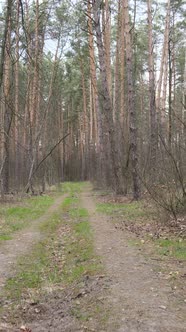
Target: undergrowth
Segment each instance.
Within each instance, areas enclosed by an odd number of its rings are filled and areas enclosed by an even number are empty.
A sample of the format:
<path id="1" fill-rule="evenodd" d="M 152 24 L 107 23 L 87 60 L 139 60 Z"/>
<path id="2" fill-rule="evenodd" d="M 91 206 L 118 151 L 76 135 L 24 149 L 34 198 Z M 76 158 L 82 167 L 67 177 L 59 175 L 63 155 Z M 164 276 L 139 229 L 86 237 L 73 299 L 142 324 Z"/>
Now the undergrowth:
<path id="1" fill-rule="evenodd" d="M 160 238 L 154 237 L 151 231 L 157 228 L 153 228 L 153 223 L 156 222 L 157 227 L 161 227 L 161 223 L 157 224 L 157 219 L 163 217 L 163 216 L 158 213 L 160 212 L 149 206 L 142 200 L 137 202 L 133 201 L 129 203 L 113 203 L 109 202 L 101 203 L 97 204 L 97 211 L 108 215 L 112 217 L 112 221 L 119 223 L 125 222 L 123 224 L 124 226 L 126 221 L 129 230 L 130 228 L 131 232 L 134 228 L 134 234 L 136 229 L 138 233 L 138 238 L 128 241 L 134 245 L 144 245 L 146 241 L 151 243 L 154 247 L 156 252 L 160 255 L 167 256 L 175 258 L 179 260 L 186 260 L 186 239 L 178 238 L 176 235 L 169 238 L 169 233 L 167 234 L 167 238 L 165 239 L 163 233 L 161 239 L 161 231 L 157 230 Z M 164 224 L 164 220 L 162 220 L 162 224 Z M 142 239 L 140 242 L 140 235 Z"/>

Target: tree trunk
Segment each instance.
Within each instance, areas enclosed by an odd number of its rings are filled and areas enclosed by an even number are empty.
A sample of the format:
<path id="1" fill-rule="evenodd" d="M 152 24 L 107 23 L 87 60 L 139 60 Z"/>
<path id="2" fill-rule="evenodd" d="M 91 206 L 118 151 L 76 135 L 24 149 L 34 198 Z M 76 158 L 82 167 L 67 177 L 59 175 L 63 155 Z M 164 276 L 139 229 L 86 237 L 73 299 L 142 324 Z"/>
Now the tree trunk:
<path id="1" fill-rule="evenodd" d="M 155 86 L 154 65 L 154 59 L 153 55 L 154 51 L 154 46 L 152 32 L 152 9 L 151 0 L 147 0 L 148 16 L 148 43 L 149 57 L 148 61 L 149 79 L 149 84 L 150 110 L 150 178 L 153 183 L 155 179 L 156 166 L 157 144 L 157 131 L 156 116 L 156 112 L 155 91 Z"/>
<path id="2" fill-rule="evenodd" d="M 88 29 L 89 35 L 88 33 L 89 46 L 90 68 L 90 73 L 93 95 L 93 99 L 94 119 L 96 135 L 96 141 L 95 141 L 97 156 L 97 166 L 98 170 L 97 174 L 99 181 L 102 181 L 102 183 L 105 183 L 105 159 L 104 146 L 103 129 L 102 118 L 101 109 L 99 103 L 98 93 L 97 86 L 96 69 L 95 56 L 94 47 L 93 34 L 92 19 L 91 0 L 88 0 L 88 11 L 87 9 L 88 17 Z"/>
<path id="3" fill-rule="evenodd" d="M 93 2 L 94 26 L 96 34 L 97 45 L 98 49 L 99 62 L 101 78 L 101 92 L 103 108 L 103 112 L 106 125 L 108 132 L 108 137 L 110 149 L 109 153 L 110 155 L 111 163 L 112 167 L 113 187 L 116 193 L 121 194 L 124 192 L 123 187 L 123 179 L 121 166 L 119 158 L 119 154 L 117 148 L 115 133 L 113 121 L 112 110 L 112 103 L 109 89 L 109 85 L 106 67 L 105 54 L 102 37 L 100 22 L 100 12 L 101 0 L 94 0 Z"/>
<path id="4" fill-rule="evenodd" d="M 1 107 L 3 126 L 3 132 L 1 137 L 2 149 L 1 163 L 2 161 L 0 178 L 1 180 L 1 189 L 2 195 L 9 191 L 9 165 L 10 143 L 10 132 L 12 121 L 13 114 L 10 95 L 10 86 L 11 86 L 10 82 L 11 54 L 11 18 L 13 3 L 13 1 L 9 0 L 7 2 L 7 12 L 5 26 L 5 32 L 6 30 L 5 39 L 6 37 L 5 44 L 4 54 L 2 60 L 4 62 L 2 68 L 3 69 L 2 78 L 3 95 L 4 103 L 2 103 L 2 109 Z"/>
<path id="5" fill-rule="evenodd" d="M 134 199 L 139 199 L 140 193 L 139 179 L 138 160 L 137 134 L 136 119 L 136 109 L 134 106 L 134 92 L 133 83 L 132 60 L 132 55 L 131 34 L 131 30 L 129 18 L 129 13 L 128 0 L 123 0 L 124 11 L 125 23 L 125 27 L 126 49 L 126 57 L 127 73 L 128 95 L 128 99 L 129 121 L 130 140 L 131 158 L 132 171 L 133 185 L 133 195 Z"/>
<path id="6" fill-rule="evenodd" d="M 106 72 L 110 97 L 112 96 L 112 85 L 111 66 L 111 54 L 110 50 L 111 32 L 111 24 L 110 5 L 109 0 L 105 0 L 103 7 L 102 14 L 102 23 L 103 41 L 104 49 L 106 68 Z"/>
<path id="7" fill-rule="evenodd" d="M 14 165 L 15 169 L 14 173 L 15 177 L 15 185 L 17 189 L 19 185 L 19 160 L 18 131 L 18 126 L 19 106 L 19 24 L 20 8 L 20 4 L 19 0 L 17 0 L 17 4 L 16 23 L 16 37 L 15 56 L 15 106 L 14 125 Z"/>
<path id="8" fill-rule="evenodd" d="M 163 123 L 165 119 L 165 115 L 163 111 L 165 111 L 166 88 L 167 76 L 167 64 L 168 48 L 168 44 L 170 25 L 170 0 L 168 0 L 167 5 L 167 10 L 165 26 L 164 39 L 162 53 L 161 61 L 159 78 L 157 86 L 157 93 L 156 106 L 158 114 L 158 123 L 160 132 L 161 134 L 162 121 Z M 161 98 L 162 88 L 162 83 L 163 85 L 163 95 Z"/>

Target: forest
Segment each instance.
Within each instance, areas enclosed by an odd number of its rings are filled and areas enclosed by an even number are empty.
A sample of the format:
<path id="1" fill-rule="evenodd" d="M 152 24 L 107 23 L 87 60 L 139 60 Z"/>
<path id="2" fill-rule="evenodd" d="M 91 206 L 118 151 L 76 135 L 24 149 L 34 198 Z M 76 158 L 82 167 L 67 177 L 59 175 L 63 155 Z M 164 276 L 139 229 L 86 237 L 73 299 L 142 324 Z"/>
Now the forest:
<path id="1" fill-rule="evenodd" d="M 185 332 L 186 302 L 186 127 L 186 4 L 181 0 L 0 0 L 0 332 L 181 332 Z"/>
<path id="2" fill-rule="evenodd" d="M 1 56 L 0 75 L 1 95 L 0 114 L 1 118 L 0 145 L 0 167 L 1 197 L 7 193 L 23 190 L 34 193 L 36 189 L 44 193 L 46 185 L 67 180 L 89 180 L 97 182 L 102 187 L 110 188 L 117 194 L 126 195 L 131 192 L 135 200 L 139 199 L 142 192 L 147 191 L 161 204 L 175 216 L 178 209 L 184 207 L 186 192 L 185 182 L 186 174 L 186 88 L 185 43 L 185 14 L 183 1 L 117 1 L 9 1 L 3 4 L 1 15 Z"/>

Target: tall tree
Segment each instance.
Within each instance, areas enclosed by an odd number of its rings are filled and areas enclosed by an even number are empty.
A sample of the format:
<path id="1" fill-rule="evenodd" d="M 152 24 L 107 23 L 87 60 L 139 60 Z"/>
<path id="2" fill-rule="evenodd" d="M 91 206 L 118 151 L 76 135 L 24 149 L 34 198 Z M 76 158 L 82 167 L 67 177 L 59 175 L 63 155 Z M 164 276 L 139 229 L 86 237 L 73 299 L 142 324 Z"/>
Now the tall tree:
<path id="1" fill-rule="evenodd" d="M 100 71 L 101 81 L 101 91 L 103 110 L 104 118 L 108 134 L 110 149 L 109 153 L 111 162 L 112 169 L 113 185 L 115 192 L 120 194 L 124 192 L 123 183 L 123 178 L 120 160 L 116 142 L 116 138 L 113 121 L 113 115 L 112 102 L 109 89 L 109 84 L 108 80 L 106 63 L 105 58 L 105 51 L 103 43 L 103 38 L 102 34 L 100 21 L 101 7 L 101 0 L 95 0 L 91 3 L 93 4 L 94 24 L 94 28 L 95 30 L 97 43 L 99 60 Z"/>
<path id="2" fill-rule="evenodd" d="M 155 85 L 154 64 L 154 48 L 152 24 L 152 7 L 151 0 L 147 0 L 148 16 L 148 49 L 149 57 L 148 61 L 149 81 L 149 97 L 150 101 L 149 105 L 150 111 L 150 174 L 151 172 L 150 177 L 152 181 L 153 183 L 155 179 L 156 165 L 157 143 L 157 132 L 156 111 L 156 100 Z"/>
<path id="3" fill-rule="evenodd" d="M 139 173 L 138 157 L 137 136 L 137 124 L 136 109 L 134 105 L 134 98 L 133 75 L 133 71 L 132 64 L 133 66 L 132 58 L 132 54 L 131 33 L 131 29 L 129 17 L 129 9 L 128 0 L 123 0 L 122 5 L 123 3 L 124 13 L 125 27 L 126 49 L 126 57 L 127 73 L 128 95 L 128 99 L 129 121 L 130 139 L 131 161 L 132 170 L 133 186 L 133 195 L 134 199 L 139 199 L 140 194 Z"/>
<path id="4" fill-rule="evenodd" d="M 1 79 L 2 89 L 3 103 L 1 103 L 1 112 L 2 126 L 1 145 L 2 143 L 1 150 L 1 170 L 0 174 L 1 180 L 1 191 L 2 195 L 9 190 L 9 179 L 10 181 L 9 172 L 9 168 L 10 146 L 10 131 L 13 117 L 13 113 L 10 95 L 10 90 L 11 84 L 10 80 L 11 58 L 11 31 L 12 27 L 11 22 L 12 18 L 13 0 L 7 0 L 6 16 L 5 27 L 4 40 L 2 52 L 1 57 Z"/>

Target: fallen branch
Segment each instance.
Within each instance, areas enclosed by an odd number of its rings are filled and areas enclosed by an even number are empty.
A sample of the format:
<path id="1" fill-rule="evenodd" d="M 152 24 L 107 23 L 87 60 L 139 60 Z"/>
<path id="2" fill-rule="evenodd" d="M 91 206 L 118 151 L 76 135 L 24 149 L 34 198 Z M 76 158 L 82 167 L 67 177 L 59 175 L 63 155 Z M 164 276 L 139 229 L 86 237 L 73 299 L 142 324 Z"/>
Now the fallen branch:
<path id="1" fill-rule="evenodd" d="M 56 148 L 64 139 L 70 135 L 70 133 L 67 134 L 58 141 L 52 148 L 49 152 L 39 163 L 35 169 L 36 170 L 33 170 L 32 174 L 26 186 L 26 192 L 28 192 L 30 185 L 31 180 L 38 170 L 43 163 L 52 153 Z"/>

